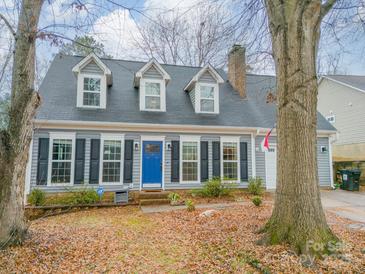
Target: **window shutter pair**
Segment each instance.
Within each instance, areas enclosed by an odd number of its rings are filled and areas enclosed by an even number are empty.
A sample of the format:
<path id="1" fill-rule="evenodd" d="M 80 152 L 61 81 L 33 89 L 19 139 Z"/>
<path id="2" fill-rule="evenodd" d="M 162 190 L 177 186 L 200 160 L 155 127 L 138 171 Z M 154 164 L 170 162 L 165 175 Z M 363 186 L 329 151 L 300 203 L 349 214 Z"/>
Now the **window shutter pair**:
<path id="1" fill-rule="evenodd" d="M 248 161 L 247 146 L 247 142 L 240 142 L 240 174 L 241 180 L 247 180 L 248 178 Z M 220 147 L 220 142 L 214 140 L 213 145 L 213 177 L 220 177 L 220 167 L 221 163 L 220 162 L 221 158 Z"/>
<path id="2" fill-rule="evenodd" d="M 99 184 L 99 176 L 100 154 L 100 139 L 91 139 L 91 146 L 90 169 L 90 184 Z M 125 140 L 124 157 L 124 170 L 123 183 L 132 183 L 133 175 L 133 140 Z"/>
<path id="3" fill-rule="evenodd" d="M 171 144 L 171 181 L 174 182 L 179 182 L 180 180 L 180 173 L 179 175 L 180 167 L 180 142 L 178 141 L 172 141 Z M 208 170 L 208 160 L 209 162 L 208 153 L 208 143 L 207 141 L 203 141 L 201 142 L 200 143 L 200 150 L 201 148 L 200 155 L 200 170 L 201 168 L 200 172 L 201 178 L 199 179 L 203 182 L 209 179 Z"/>
<path id="4" fill-rule="evenodd" d="M 49 150 L 49 138 L 39 138 L 38 155 L 37 179 L 36 184 L 39 185 L 46 185 L 47 183 L 48 172 Z M 79 184 L 83 183 L 84 179 L 85 154 L 85 139 L 76 139 L 75 158 L 75 174 L 74 183 Z"/>

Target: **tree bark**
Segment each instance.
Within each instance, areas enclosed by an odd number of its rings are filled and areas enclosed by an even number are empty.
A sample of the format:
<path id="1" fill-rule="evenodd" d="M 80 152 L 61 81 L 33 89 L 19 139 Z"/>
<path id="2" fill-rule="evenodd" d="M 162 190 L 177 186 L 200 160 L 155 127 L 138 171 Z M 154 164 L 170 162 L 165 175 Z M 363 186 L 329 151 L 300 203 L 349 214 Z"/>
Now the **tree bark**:
<path id="1" fill-rule="evenodd" d="M 40 101 L 39 95 L 34 91 L 35 61 L 35 43 L 36 39 L 38 22 L 43 0 L 23 0 L 19 17 L 17 30 L 15 37 L 15 51 L 13 59 L 12 89 L 8 128 L 0 133 L 0 245 L 0 249 L 12 244 L 17 244 L 22 242 L 24 238 L 27 226 L 24 216 L 24 201 L 25 169 L 28 158 L 28 153 L 32 132 L 32 120 L 39 105 Z"/>
<path id="2" fill-rule="evenodd" d="M 299 253 L 319 255 L 328 252 L 333 241 L 338 241 L 327 224 L 321 202 L 317 166 L 316 142 L 317 138 L 317 95 L 318 89 L 315 63 L 320 35 L 320 24 L 325 12 L 320 0 L 297 0 L 293 1 L 271 0 L 266 0 L 266 7 L 268 16 L 277 76 L 277 102 L 278 106 L 277 119 L 278 154 L 277 177 L 277 185 L 274 209 L 272 215 L 264 229 L 266 233 L 264 240 L 271 244 L 288 243 Z"/>

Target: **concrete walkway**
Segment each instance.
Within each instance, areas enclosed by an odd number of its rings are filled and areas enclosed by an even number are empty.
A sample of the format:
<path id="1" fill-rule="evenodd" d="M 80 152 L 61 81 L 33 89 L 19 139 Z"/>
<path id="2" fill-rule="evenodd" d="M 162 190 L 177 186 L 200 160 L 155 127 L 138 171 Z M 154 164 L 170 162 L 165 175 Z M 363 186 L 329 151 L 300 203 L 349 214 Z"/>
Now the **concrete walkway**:
<path id="1" fill-rule="evenodd" d="M 321 195 L 323 207 L 328 211 L 332 212 L 340 216 L 351 220 L 356 222 L 360 222 L 365 224 L 365 192 L 353 192 L 341 190 L 336 190 L 334 191 L 321 191 Z"/>

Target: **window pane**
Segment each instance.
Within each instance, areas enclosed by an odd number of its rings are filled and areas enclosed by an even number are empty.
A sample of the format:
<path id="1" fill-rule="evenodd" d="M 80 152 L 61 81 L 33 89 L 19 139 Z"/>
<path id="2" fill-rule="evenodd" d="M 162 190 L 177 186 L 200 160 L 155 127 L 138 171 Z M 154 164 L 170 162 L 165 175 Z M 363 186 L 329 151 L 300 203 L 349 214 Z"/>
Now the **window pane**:
<path id="1" fill-rule="evenodd" d="M 100 91 L 100 79 L 96 78 L 91 78 L 85 77 L 84 80 L 84 90 L 87 91 Z"/>
<path id="2" fill-rule="evenodd" d="M 106 160 L 120 160 L 121 158 L 121 141 L 106 141 L 108 140 L 104 141 L 103 159 Z"/>
<path id="3" fill-rule="evenodd" d="M 237 154 L 237 143 L 228 142 L 226 143 L 227 142 L 223 143 L 223 160 L 236 160 L 238 159 Z"/>
<path id="4" fill-rule="evenodd" d="M 145 151 L 143 152 L 150 153 L 160 153 L 160 145 L 148 144 L 145 147 Z"/>
<path id="5" fill-rule="evenodd" d="M 182 160 L 197 160 L 198 158 L 198 143 L 196 142 L 183 142 L 183 153 Z"/>
<path id="6" fill-rule="evenodd" d="M 201 99 L 201 111 L 212 112 L 214 112 L 214 100 L 206 99 Z"/>
<path id="7" fill-rule="evenodd" d="M 160 109 L 160 97 L 154 97 L 146 96 L 145 101 L 145 105 L 146 109 Z"/>
<path id="8" fill-rule="evenodd" d="M 53 142 L 52 159 L 55 160 L 71 160 L 72 146 L 72 140 L 60 139 L 54 139 Z"/>
<path id="9" fill-rule="evenodd" d="M 237 162 L 224 162 L 223 165 L 223 177 L 226 178 L 233 179 L 237 179 Z"/>
<path id="10" fill-rule="evenodd" d="M 200 94 L 201 98 L 207 98 L 214 99 L 214 87 L 205 86 L 201 86 L 200 89 Z"/>
<path id="11" fill-rule="evenodd" d="M 53 162 L 52 165 L 52 171 L 51 182 L 54 183 L 70 183 L 71 173 L 71 162 Z"/>
<path id="12" fill-rule="evenodd" d="M 84 92 L 83 101 L 83 105 L 88 106 L 100 106 L 100 94 L 96 93 Z"/>
<path id="13" fill-rule="evenodd" d="M 182 165 L 182 172 L 183 172 L 182 176 L 183 181 L 197 181 L 198 179 L 198 171 L 197 166 L 198 168 L 198 163 L 196 162 L 183 162 Z"/>
<path id="14" fill-rule="evenodd" d="M 145 95 L 158 96 L 160 96 L 160 83 L 147 83 L 149 82 L 145 83 Z"/>
<path id="15" fill-rule="evenodd" d="M 120 162 L 104 162 L 103 165 L 103 182 L 120 182 Z"/>

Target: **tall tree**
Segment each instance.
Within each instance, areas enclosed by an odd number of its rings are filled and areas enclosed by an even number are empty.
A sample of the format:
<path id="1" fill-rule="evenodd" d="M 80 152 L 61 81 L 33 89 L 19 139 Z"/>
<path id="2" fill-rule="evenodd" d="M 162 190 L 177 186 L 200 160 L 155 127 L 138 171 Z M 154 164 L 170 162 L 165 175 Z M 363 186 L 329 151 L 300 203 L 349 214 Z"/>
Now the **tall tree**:
<path id="1" fill-rule="evenodd" d="M 31 121 L 39 104 L 40 100 L 38 95 L 34 90 L 34 77 L 35 43 L 36 39 L 38 22 L 43 0 L 23 0 L 21 4 L 21 9 L 18 21 L 17 31 L 14 31 L 8 21 L 1 15 L 1 19 L 5 21 L 15 38 L 15 52 L 13 58 L 13 70 L 12 79 L 11 102 L 9 114 L 9 123 L 7 129 L 0 131 L 0 248 L 4 247 L 10 244 L 22 242 L 27 227 L 24 217 L 24 209 L 23 205 L 24 189 L 25 168 L 28 156 L 28 151 L 32 133 L 32 125 Z"/>
<path id="2" fill-rule="evenodd" d="M 112 57 L 106 53 L 103 44 L 98 42 L 91 36 L 86 35 L 84 36 L 76 36 L 74 40 L 69 43 L 63 44 L 61 47 L 59 52 L 63 54 L 72 55 L 77 55 L 86 56 L 92 52 L 93 52 L 100 57 Z"/>
<path id="3" fill-rule="evenodd" d="M 320 35 L 320 27 L 322 19 L 333 6 L 336 0 L 328 0 L 323 5 L 321 0 L 293 0 L 288 1 L 276 0 L 266 0 L 266 5 L 272 42 L 272 47 L 276 70 L 277 80 L 277 126 L 278 146 L 277 185 L 275 203 L 272 215 L 265 228 L 267 239 L 271 244 L 287 242 L 300 253 L 318 254 L 328 251 L 329 243 L 337 240 L 327 224 L 321 202 L 317 169 L 316 145 L 317 131 L 317 99 L 318 85 L 316 73 L 316 61 L 317 51 Z M 325 248 L 316 251 L 309 245 L 309 241 L 314 241 Z"/>

